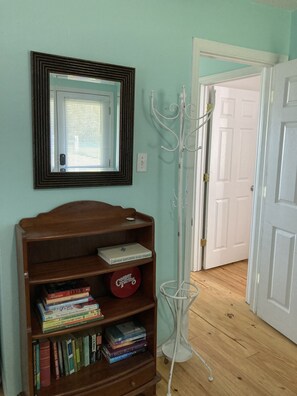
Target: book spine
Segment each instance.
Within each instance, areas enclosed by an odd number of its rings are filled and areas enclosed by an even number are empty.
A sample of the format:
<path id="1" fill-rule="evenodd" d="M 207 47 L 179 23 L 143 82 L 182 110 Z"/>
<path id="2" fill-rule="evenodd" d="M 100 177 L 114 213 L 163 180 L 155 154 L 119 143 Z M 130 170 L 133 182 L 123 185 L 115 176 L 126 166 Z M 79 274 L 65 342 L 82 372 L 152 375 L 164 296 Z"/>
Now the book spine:
<path id="1" fill-rule="evenodd" d="M 86 292 L 77 294 L 73 295 L 70 295 L 65 297 L 61 297 L 49 299 L 50 298 L 44 297 L 44 299 L 46 304 L 50 304 L 64 302 L 78 299 L 82 298 L 87 297 L 89 296 L 89 292 Z"/>
<path id="2" fill-rule="evenodd" d="M 139 254 L 123 257 L 113 258 L 109 260 L 109 264 L 116 264 L 130 261 L 139 260 L 141 259 L 148 258 L 152 257 L 152 253 L 151 252 L 147 252 L 145 253 Z"/>
<path id="3" fill-rule="evenodd" d="M 100 320 L 104 319 L 104 315 L 99 315 L 95 317 L 88 319 L 84 319 L 80 320 L 65 324 L 56 324 L 51 327 L 44 328 L 42 327 L 43 334 L 44 333 L 49 333 L 53 331 L 60 330 L 62 330 L 74 327 L 78 325 L 81 325 L 86 324 Z"/>
<path id="4" fill-rule="evenodd" d="M 75 359 L 76 363 L 77 371 L 79 371 L 81 367 L 81 360 L 80 353 L 79 342 L 79 338 L 75 338 Z"/>
<path id="5" fill-rule="evenodd" d="M 102 339 L 102 333 L 99 329 L 96 334 L 96 360 L 100 360 L 101 359 L 101 355 Z"/>
<path id="6" fill-rule="evenodd" d="M 40 390 L 41 385 L 40 380 L 40 345 L 38 341 L 36 344 L 36 389 L 39 390 Z"/>
<path id="7" fill-rule="evenodd" d="M 141 349 L 145 348 L 147 346 L 147 342 L 146 340 L 140 343 L 132 343 L 132 344 L 122 348 L 116 349 L 108 348 L 108 346 L 104 345 L 103 344 L 103 349 L 104 347 L 106 353 L 111 357 L 115 357 L 120 355 Z"/>
<path id="8" fill-rule="evenodd" d="M 73 374 L 75 372 L 74 365 L 74 357 L 73 353 L 72 342 L 71 338 L 67 338 L 66 341 L 67 356 L 68 360 L 69 374 Z"/>
<path id="9" fill-rule="evenodd" d="M 64 369 L 64 373 L 67 377 L 69 374 L 68 355 L 67 350 L 66 339 L 62 339 L 61 342 L 62 347 L 63 363 Z"/>
<path id="10" fill-rule="evenodd" d="M 32 343 L 33 360 L 33 365 L 34 381 L 34 386 L 36 389 L 37 371 L 37 367 L 36 354 L 37 342 L 35 339 Z"/>
<path id="11" fill-rule="evenodd" d="M 63 357 L 61 341 L 59 340 L 57 340 L 58 354 L 59 368 L 60 376 L 64 376 L 64 372 Z"/>
<path id="12" fill-rule="evenodd" d="M 68 317 L 62 317 L 54 319 L 43 320 L 42 323 L 44 327 L 45 328 L 53 326 L 51 325 L 62 324 L 66 324 L 85 319 L 92 319 L 92 318 L 100 316 L 99 314 L 99 310 L 94 310 L 87 313 L 84 313 L 76 315 L 71 315 Z"/>
<path id="13" fill-rule="evenodd" d="M 72 336 L 71 340 L 72 344 L 73 357 L 74 365 L 74 372 L 77 372 L 78 371 L 77 367 L 77 363 L 76 350 L 75 340 Z"/>
<path id="14" fill-rule="evenodd" d="M 41 388 L 49 386 L 50 384 L 51 377 L 50 372 L 50 343 L 48 339 L 40 341 L 40 380 Z"/>
<path id="15" fill-rule="evenodd" d="M 125 354 L 121 354 L 121 355 L 115 357 L 111 357 L 108 355 L 103 351 L 103 353 L 106 358 L 110 364 L 123 360 L 134 355 L 138 353 L 146 351 L 145 350 L 145 348 L 139 350 L 130 352 Z"/>
<path id="16" fill-rule="evenodd" d="M 84 335 L 83 338 L 83 342 L 84 360 L 84 367 L 87 367 L 90 363 L 90 359 L 89 342 L 89 335 Z"/>
<path id="17" fill-rule="evenodd" d="M 60 377 L 59 367 L 58 354 L 57 342 L 54 338 L 52 341 L 51 339 L 51 355 L 52 371 L 55 379 L 58 380 Z"/>
<path id="18" fill-rule="evenodd" d="M 80 308 L 66 308 L 53 311 L 53 312 L 45 310 L 42 303 L 38 301 L 37 306 L 37 307 L 41 316 L 43 320 L 49 320 L 54 319 L 65 318 L 78 315 L 85 314 L 89 313 L 96 310 L 99 310 L 99 304 L 97 303 L 86 305 Z"/>
<path id="19" fill-rule="evenodd" d="M 65 297 L 69 296 L 83 293 L 88 292 L 90 292 L 90 287 L 88 286 L 84 286 L 86 287 L 79 287 L 74 289 L 70 289 L 62 291 L 60 291 L 49 293 L 48 293 L 45 288 L 45 294 L 46 298 L 52 300 L 50 299 L 56 298 Z"/>
<path id="20" fill-rule="evenodd" d="M 96 334 L 97 333 L 93 332 L 89 334 L 89 338 L 90 356 L 90 364 L 95 363 L 96 359 Z"/>
<path id="21" fill-rule="evenodd" d="M 44 298 L 41 300 L 43 307 L 45 311 L 52 311 L 59 310 L 66 307 L 71 307 L 77 304 L 81 304 L 95 301 L 92 296 L 87 296 L 89 297 L 85 297 L 78 299 L 72 300 L 58 303 L 54 303 L 46 304 Z"/>

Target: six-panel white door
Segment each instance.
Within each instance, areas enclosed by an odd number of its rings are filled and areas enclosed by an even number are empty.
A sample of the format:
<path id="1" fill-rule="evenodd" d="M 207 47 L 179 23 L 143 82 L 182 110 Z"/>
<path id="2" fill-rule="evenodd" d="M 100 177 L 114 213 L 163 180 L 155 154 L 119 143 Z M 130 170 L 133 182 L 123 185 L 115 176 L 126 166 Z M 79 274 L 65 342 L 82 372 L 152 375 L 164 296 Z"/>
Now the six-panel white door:
<path id="1" fill-rule="evenodd" d="M 297 344 L 297 60 L 275 65 L 273 84 L 274 99 L 272 104 L 268 140 L 266 195 L 263 207 L 263 225 L 261 233 L 260 258 L 259 262 L 260 270 L 259 278 L 257 314 L 274 327 Z"/>
<path id="2" fill-rule="evenodd" d="M 208 195 L 206 209 L 206 231 L 205 235 L 207 240 L 204 259 L 204 269 L 210 268 L 245 259 L 248 257 L 250 235 L 250 227 L 253 195 L 252 188 L 254 177 L 259 106 L 259 92 L 215 86 L 216 104 L 213 116 L 211 130 Z"/>

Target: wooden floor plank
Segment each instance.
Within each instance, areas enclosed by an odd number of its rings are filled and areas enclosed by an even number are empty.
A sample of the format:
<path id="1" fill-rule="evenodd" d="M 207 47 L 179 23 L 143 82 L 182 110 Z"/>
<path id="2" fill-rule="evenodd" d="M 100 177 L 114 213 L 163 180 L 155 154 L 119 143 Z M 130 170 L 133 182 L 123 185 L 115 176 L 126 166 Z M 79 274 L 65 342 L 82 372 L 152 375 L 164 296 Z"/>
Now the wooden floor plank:
<path id="1" fill-rule="evenodd" d="M 215 378 L 213 382 L 208 382 L 208 372 L 196 356 L 186 362 L 175 365 L 172 384 L 172 395 L 185 396 L 297 396 L 297 346 L 252 313 L 245 301 L 245 294 L 247 265 L 246 261 L 233 264 L 215 269 L 193 273 L 192 280 L 199 288 L 200 294 L 192 306 L 189 315 L 189 337 L 191 344 L 203 357 L 213 369 Z M 165 364 L 163 358 L 158 358 L 158 369 L 162 376 L 162 380 L 157 387 L 157 396 L 165 396 L 167 392 L 167 383 L 169 375 L 170 363 Z"/>

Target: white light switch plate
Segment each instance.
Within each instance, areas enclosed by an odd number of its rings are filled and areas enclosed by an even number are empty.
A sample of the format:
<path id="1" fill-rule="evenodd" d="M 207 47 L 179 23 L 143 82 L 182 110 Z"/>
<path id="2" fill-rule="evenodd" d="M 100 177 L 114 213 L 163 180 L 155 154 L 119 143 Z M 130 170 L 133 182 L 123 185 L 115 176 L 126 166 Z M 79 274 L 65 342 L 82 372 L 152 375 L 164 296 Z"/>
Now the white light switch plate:
<path id="1" fill-rule="evenodd" d="M 137 172 L 146 172 L 147 170 L 147 153 L 138 153 L 137 160 Z"/>

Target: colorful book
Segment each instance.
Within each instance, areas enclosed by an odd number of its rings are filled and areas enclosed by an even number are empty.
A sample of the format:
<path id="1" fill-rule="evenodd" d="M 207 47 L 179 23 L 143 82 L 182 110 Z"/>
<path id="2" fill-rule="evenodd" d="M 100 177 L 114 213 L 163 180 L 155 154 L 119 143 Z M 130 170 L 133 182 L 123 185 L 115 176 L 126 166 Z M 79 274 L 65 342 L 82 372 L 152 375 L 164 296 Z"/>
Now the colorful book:
<path id="1" fill-rule="evenodd" d="M 147 348 L 144 348 L 140 349 L 123 354 L 114 357 L 110 357 L 108 354 L 107 355 L 103 349 L 102 352 L 105 357 L 110 364 L 115 363 L 122 360 L 126 359 L 132 356 L 145 351 L 146 349 Z"/>
<path id="2" fill-rule="evenodd" d="M 44 306 L 40 300 L 39 301 L 38 299 L 36 304 L 40 315 L 43 321 L 54 319 L 62 318 L 83 313 L 87 313 L 94 310 L 99 308 L 99 304 L 93 298 L 93 301 L 90 301 L 85 303 L 77 304 L 70 306 L 62 307 L 59 309 L 46 311 L 44 307 Z"/>
<path id="3" fill-rule="evenodd" d="M 40 340 L 39 344 L 40 346 L 40 382 L 41 388 L 49 386 L 51 381 L 50 359 L 50 341 L 47 339 L 43 339 L 45 340 Z"/>
<path id="4" fill-rule="evenodd" d="M 100 248 L 97 248 L 98 256 L 105 260 L 109 264 L 115 264 L 129 261 L 136 260 L 149 257 L 152 257 L 152 251 L 151 251 L 138 243 L 128 243 L 130 244 L 125 244 Z"/>
<path id="5" fill-rule="evenodd" d="M 61 324 L 56 324 L 52 325 L 49 327 L 44 328 L 42 324 L 42 327 L 41 325 L 43 333 L 48 333 L 53 331 L 62 330 L 74 327 L 80 325 L 87 324 L 92 322 L 96 322 L 104 318 L 104 315 L 100 314 L 100 315 L 92 317 L 93 318 L 83 319 L 77 320 L 72 322 Z M 45 323 L 47 322 L 42 322 Z"/>
<path id="6" fill-rule="evenodd" d="M 75 372 L 74 365 L 74 356 L 73 351 L 72 340 L 70 336 L 67 336 L 65 339 L 67 355 L 68 362 L 69 374 L 73 374 Z"/>
<path id="7" fill-rule="evenodd" d="M 79 322 L 100 318 L 102 317 L 101 311 L 96 309 L 89 312 L 70 316 L 47 320 L 45 322 L 39 315 L 39 319 L 43 330 L 56 327 L 63 326 L 70 324 L 81 323 Z"/>
<path id="8" fill-rule="evenodd" d="M 90 285 L 86 283 L 83 279 L 74 279 L 76 280 L 71 280 L 63 282 L 58 282 L 46 284 L 43 286 L 43 290 L 44 296 L 48 299 L 54 299 L 67 296 L 81 294 L 81 293 L 90 292 Z"/>
<path id="9" fill-rule="evenodd" d="M 82 292 L 82 293 L 70 295 L 56 298 L 52 298 L 50 299 L 46 297 L 43 297 L 45 304 L 50 304 L 66 302 L 71 301 L 78 299 L 89 297 L 89 292 Z"/>
<path id="10" fill-rule="evenodd" d="M 108 344 L 103 344 L 102 349 L 105 353 L 107 355 L 111 357 L 114 357 L 134 351 L 145 348 L 147 345 L 147 340 L 142 340 L 129 344 L 131 345 L 124 346 L 116 349 L 112 348 L 113 347 Z"/>
<path id="11" fill-rule="evenodd" d="M 46 312 L 47 311 L 53 311 L 63 309 L 67 307 L 71 307 L 77 305 L 75 304 L 80 304 L 88 302 L 93 302 L 95 301 L 93 297 L 90 294 L 89 296 L 77 299 L 66 301 L 58 303 L 54 303 L 46 304 L 46 303 L 43 297 L 41 300 L 41 301 Z"/>
<path id="12" fill-rule="evenodd" d="M 79 371 L 81 367 L 81 350 L 82 348 L 80 346 L 81 341 L 81 337 L 74 335 L 72 335 L 72 340 L 74 347 L 75 354 L 74 352 L 75 361 L 76 371 Z"/>

